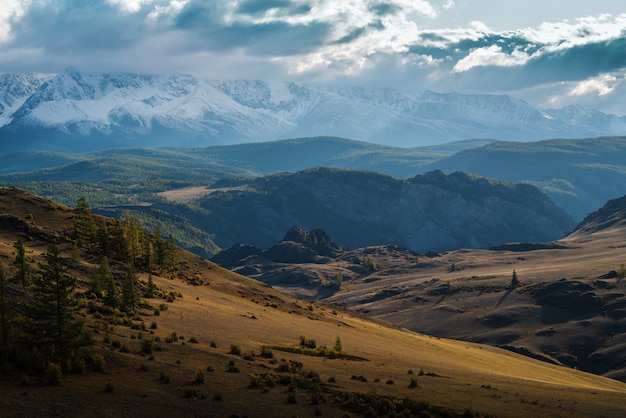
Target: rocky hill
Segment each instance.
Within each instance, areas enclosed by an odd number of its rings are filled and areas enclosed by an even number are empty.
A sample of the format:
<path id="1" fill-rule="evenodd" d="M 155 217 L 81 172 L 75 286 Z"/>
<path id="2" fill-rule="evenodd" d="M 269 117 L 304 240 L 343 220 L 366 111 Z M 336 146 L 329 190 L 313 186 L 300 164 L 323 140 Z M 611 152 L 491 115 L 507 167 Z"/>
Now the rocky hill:
<path id="1" fill-rule="evenodd" d="M 503 246 L 489 251 L 463 250 L 441 253 L 420 254 L 396 247 L 368 247 L 342 251 L 332 258 L 321 258 L 272 260 L 260 252 L 254 257 L 241 257 L 236 263 L 231 256 L 230 265 L 234 270 L 266 282 L 283 291 L 301 298 L 330 301 L 410 329 L 436 336 L 479 342 L 501 347 L 546 361 L 599 374 L 626 381 L 626 365 L 623 360 L 626 355 L 626 287 L 623 249 L 626 230 L 626 197 L 609 201 L 602 209 L 591 214 L 569 235 L 550 244 L 522 243 Z M 341 284 L 337 285 L 336 277 L 341 277 Z"/>
<path id="2" fill-rule="evenodd" d="M 493 138 L 524 141 L 558 137 L 572 138 L 625 134 L 626 119 L 575 107 L 564 109 L 540 110 L 521 100 L 507 96 L 477 95 L 384 89 L 318 87 L 291 83 L 268 83 L 256 80 L 203 80 L 187 75 L 85 74 L 71 68 L 62 73 L 44 76 L 28 74 L 6 75 L 0 80 L 4 93 L 0 98 L 0 138 L 3 152 L 29 149 L 79 151 L 125 147 L 144 147 L 218 144 L 273 140 L 281 138 L 326 135 L 340 136 L 382 144 L 409 147 L 476 138 Z"/>
<path id="3" fill-rule="evenodd" d="M 217 182 L 197 203 L 211 214 L 210 219 L 204 219 L 204 229 L 214 231 L 216 244 L 223 248 L 238 243 L 247 243 L 266 249 L 282 238 L 282 233 L 295 224 L 304 229 L 322 228 L 340 245 L 351 248 L 375 245 L 398 245 L 420 252 L 458 248 L 483 248 L 514 241 L 528 241 L 541 242 L 557 239 L 570 232 L 574 225 L 574 221 L 532 185 L 499 182 L 461 173 L 446 174 L 436 171 L 404 180 L 370 172 L 318 168 L 289 174 L 280 174 L 249 180 Z"/>

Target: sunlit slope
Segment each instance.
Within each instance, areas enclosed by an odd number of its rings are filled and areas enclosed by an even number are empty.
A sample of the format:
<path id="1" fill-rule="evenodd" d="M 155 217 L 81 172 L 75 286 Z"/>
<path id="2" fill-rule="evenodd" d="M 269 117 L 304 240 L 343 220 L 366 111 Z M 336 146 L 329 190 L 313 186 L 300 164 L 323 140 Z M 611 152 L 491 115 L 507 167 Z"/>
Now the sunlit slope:
<path id="1" fill-rule="evenodd" d="M 297 301 L 260 283 L 232 273 L 188 252 L 179 251 L 176 274 L 154 274 L 153 278 L 163 294 L 176 294 L 172 302 L 159 298 L 146 300 L 152 307 L 167 306 L 156 316 L 151 309 L 143 309 L 133 323 L 145 323 L 145 331 L 122 324 L 111 324 L 104 330 L 95 326 L 102 320 L 85 311 L 84 322 L 96 331 L 94 349 L 105 356 L 107 365 L 103 373 L 72 374 L 65 376 L 61 387 L 47 387 L 34 382 L 27 387 L 19 386 L 19 375 L 9 371 L 0 378 L 0 402 L 5 416 L 34 416 L 45 414 L 68 416 L 110 416 L 132 414 L 136 416 L 161 416 L 184 415 L 227 416 L 232 414 L 254 416 L 343 416 L 356 392 L 373 399 L 413 399 L 449 409 L 458 414 L 468 411 L 499 416 L 587 416 L 594 414 L 617 417 L 626 414 L 626 385 L 613 380 L 537 361 L 506 351 L 475 344 L 435 338 L 399 329 L 334 306 Z M 12 244 L 17 237 L 22 238 L 32 260 L 36 261 L 49 240 L 71 237 L 76 217 L 70 209 L 19 191 L 3 189 L 0 195 L 0 258 L 7 267 L 12 260 Z M 297 387 L 293 400 L 289 386 L 255 387 L 251 376 L 269 373 L 289 379 L 304 379 L 308 375 L 318 376 L 323 398 L 316 404 L 307 389 Z M 318 346 L 333 347 L 338 336 L 342 343 L 342 352 L 350 359 L 312 356 L 297 352 L 300 336 L 315 340 Z M 80 264 L 70 271 L 79 277 L 83 290 L 97 258 L 82 248 Z M 150 358 L 142 351 L 142 340 L 148 336 L 158 340 Z M 303 374 L 281 371 L 280 366 L 291 361 L 302 363 Z M 70 258 L 72 243 L 67 240 L 60 242 L 65 257 Z M 200 383 L 194 381 L 194 373 L 199 369 L 206 370 L 206 378 Z M 273 348 L 273 359 L 260 356 L 263 346 Z M 227 372 L 229 361 L 238 368 L 239 373 Z M 120 350 L 108 341 L 118 341 L 128 350 Z M 146 283 L 148 273 L 141 273 L 139 282 Z M 233 346 L 240 348 L 240 354 L 233 353 Z M 110 383 L 112 391 L 104 391 Z M 353 412 L 356 417 L 365 412 Z"/>

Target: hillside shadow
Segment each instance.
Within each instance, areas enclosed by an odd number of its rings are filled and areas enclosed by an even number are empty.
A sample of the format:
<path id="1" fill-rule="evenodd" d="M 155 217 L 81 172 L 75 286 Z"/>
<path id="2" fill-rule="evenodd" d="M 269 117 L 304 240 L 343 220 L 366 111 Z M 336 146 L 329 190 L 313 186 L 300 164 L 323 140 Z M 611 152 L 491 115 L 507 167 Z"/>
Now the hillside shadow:
<path id="1" fill-rule="evenodd" d="M 499 307 L 513 291 L 515 289 L 513 288 L 508 288 L 504 295 L 502 296 L 496 305 L 496 307 Z"/>

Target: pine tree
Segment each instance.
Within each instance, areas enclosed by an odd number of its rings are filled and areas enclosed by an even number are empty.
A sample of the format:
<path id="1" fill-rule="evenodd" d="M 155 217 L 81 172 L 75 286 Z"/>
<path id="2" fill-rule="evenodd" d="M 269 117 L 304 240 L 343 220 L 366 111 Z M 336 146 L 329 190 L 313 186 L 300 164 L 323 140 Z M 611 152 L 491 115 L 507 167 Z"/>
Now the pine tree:
<path id="1" fill-rule="evenodd" d="M 39 264 L 40 272 L 33 279 L 33 301 L 27 305 L 25 312 L 26 319 L 24 330 L 31 346 L 48 351 L 48 356 L 52 358 L 67 358 L 72 349 L 80 345 L 80 336 L 82 332 L 82 323 L 75 319 L 78 308 L 78 302 L 74 295 L 74 291 L 77 283 L 75 278 L 68 275 L 65 263 L 61 256 L 58 247 L 54 244 L 50 244 L 47 253 L 43 254 L 44 261 Z"/>
<path id="2" fill-rule="evenodd" d="M 139 302 L 139 295 L 138 290 L 137 277 L 134 266 L 130 264 L 124 277 L 122 284 L 122 307 L 127 311 L 132 311 L 138 306 Z"/>
<path id="3" fill-rule="evenodd" d="M 103 299 L 103 303 L 108 306 L 115 308 L 119 306 L 119 293 L 112 273 L 109 265 L 107 257 L 103 257 L 99 270 L 101 271 L 102 287 L 105 293 L 105 295 Z"/>
<path id="4" fill-rule="evenodd" d="M 5 275 L 4 265 L 0 261 L 0 334 L 0 357 L 6 356 L 8 352 L 9 334 L 9 316 L 8 303 L 6 291 L 7 283 Z"/>
<path id="5" fill-rule="evenodd" d="M 340 352 L 341 352 L 343 348 L 342 343 L 342 342 L 339 336 L 337 336 L 336 339 L 334 347 L 334 350 L 339 353 Z"/>
<path id="6" fill-rule="evenodd" d="M 98 297 L 102 296 L 102 295 L 110 281 L 113 281 L 113 276 L 106 256 L 104 256 L 101 261 L 99 265 L 92 274 L 91 289 L 90 287 L 91 292 L 95 293 Z"/>
<path id="7" fill-rule="evenodd" d="M 515 270 L 513 270 L 510 287 L 513 288 L 514 288 L 520 285 L 519 280 L 517 274 Z"/>
<path id="8" fill-rule="evenodd" d="M 21 283 L 22 287 L 26 288 L 31 276 L 30 265 L 27 259 L 24 246 L 22 241 L 19 237 L 14 243 L 13 246 L 15 249 L 15 260 L 12 262 L 16 269 L 16 272 L 14 278 L 17 282 Z"/>
<path id="9" fill-rule="evenodd" d="M 153 278 L 151 273 L 149 273 L 148 277 L 148 281 L 146 289 L 144 295 L 147 298 L 153 298 L 155 295 L 156 291 L 156 287 L 154 283 Z"/>
<path id="10" fill-rule="evenodd" d="M 78 238 L 84 245 L 88 245 L 90 246 L 96 243 L 98 229 L 93 217 L 90 206 L 86 198 L 83 196 L 78 199 L 74 212 L 79 216 L 75 226 Z"/>

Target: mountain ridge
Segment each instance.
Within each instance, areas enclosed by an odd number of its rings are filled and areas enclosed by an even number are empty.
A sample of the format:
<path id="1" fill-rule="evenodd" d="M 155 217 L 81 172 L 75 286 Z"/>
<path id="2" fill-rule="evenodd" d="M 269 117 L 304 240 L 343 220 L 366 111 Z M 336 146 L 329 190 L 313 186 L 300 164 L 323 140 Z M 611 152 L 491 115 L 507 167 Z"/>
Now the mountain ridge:
<path id="1" fill-rule="evenodd" d="M 13 146 L 12 150 L 37 149 L 60 149 L 80 151 L 110 148 L 113 143 L 121 146 L 206 145 L 274 140 L 279 138 L 327 135 L 348 137 L 376 143 L 406 147 L 437 144 L 475 138 L 492 138 L 527 141 L 555 137 L 583 137 L 622 134 L 626 133 L 626 118 L 576 107 L 540 110 L 519 99 L 503 95 L 475 95 L 426 91 L 314 86 L 253 80 L 202 80 L 189 75 L 83 74 L 74 68 L 53 76 L 4 75 L 1 81 L 6 90 L 15 92 L 11 100 L 0 97 L 0 140 L 7 143 L 10 138 L 23 138 L 25 143 Z"/>

